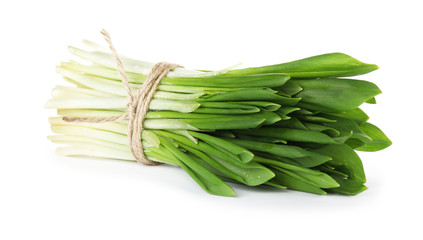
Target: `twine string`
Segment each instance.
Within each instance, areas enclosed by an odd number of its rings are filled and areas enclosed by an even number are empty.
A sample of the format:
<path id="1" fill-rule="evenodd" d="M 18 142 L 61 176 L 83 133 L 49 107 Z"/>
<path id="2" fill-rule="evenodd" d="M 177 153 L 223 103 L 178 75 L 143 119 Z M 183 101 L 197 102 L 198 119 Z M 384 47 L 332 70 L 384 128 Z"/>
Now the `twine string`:
<path id="1" fill-rule="evenodd" d="M 112 55 L 114 59 L 123 84 L 126 90 L 128 99 L 127 112 L 121 115 L 103 118 L 62 117 L 63 120 L 69 122 L 85 122 L 94 123 L 115 122 L 127 119 L 129 120 L 128 127 L 128 136 L 130 149 L 133 155 L 138 162 L 147 165 L 155 165 L 160 164 L 147 159 L 144 153 L 142 144 L 141 135 L 143 128 L 143 123 L 145 116 L 148 111 L 149 105 L 162 79 L 171 71 L 178 67 L 183 67 L 176 64 L 161 62 L 154 65 L 150 73 L 142 85 L 136 92 L 135 97 L 132 93 L 126 73 L 121 59 L 117 53 L 112 43 L 110 35 L 106 30 L 102 29 L 101 32 L 110 49 Z"/>

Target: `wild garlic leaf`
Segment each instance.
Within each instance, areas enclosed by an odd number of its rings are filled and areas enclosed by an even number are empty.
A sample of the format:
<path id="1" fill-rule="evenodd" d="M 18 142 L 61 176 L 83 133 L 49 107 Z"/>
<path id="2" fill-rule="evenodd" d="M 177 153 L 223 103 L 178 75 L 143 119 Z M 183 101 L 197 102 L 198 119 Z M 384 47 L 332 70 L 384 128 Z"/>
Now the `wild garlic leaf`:
<path id="1" fill-rule="evenodd" d="M 364 123 L 359 126 L 361 130 L 371 138 L 371 140 L 365 142 L 365 145 L 362 146 L 357 148 L 356 150 L 363 151 L 372 152 L 382 150 L 388 147 L 392 144 L 391 140 L 383 133 L 381 129 L 370 123 L 366 122 L 367 123 Z"/>
<path id="2" fill-rule="evenodd" d="M 359 108 L 357 108 L 350 111 L 339 113 L 330 113 L 328 114 L 336 116 L 353 120 L 358 124 L 360 124 L 366 122 L 369 118 L 369 117 L 364 111 Z"/>
<path id="3" fill-rule="evenodd" d="M 302 99 L 298 105 L 310 110 L 332 113 L 331 112 L 337 113 L 349 111 L 353 110 L 368 100 L 381 93 L 381 90 L 374 84 L 370 82 L 361 80 L 326 78 L 317 79 L 291 80 L 303 88 L 303 90 L 294 96 Z"/>
<path id="4" fill-rule="evenodd" d="M 338 187 L 339 185 L 337 182 L 328 175 L 324 173 L 317 170 L 307 168 L 299 166 L 288 164 L 274 160 L 262 158 L 263 157 L 257 157 L 257 156 L 253 159 L 256 161 L 276 169 L 280 170 L 281 168 L 287 170 L 288 170 L 308 180 L 316 186 L 321 187 L 327 188 Z"/>
<path id="5" fill-rule="evenodd" d="M 321 189 L 322 188 L 316 186 L 313 182 L 288 170 L 280 168 L 276 169 L 277 168 L 272 168 L 273 172 L 275 173 L 275 177 L 273 180 L 277 182 L 279 184 L 283 186 L 285 186 L 289 189 L 301 191 L 318 194 L 319 194 L 323 195 L 327 193 Z"/>
<path id="6" fill-rule="evenodd" d="M 340 135 L 336 137 L 334 137 L 335 140 L 342 143 L 346 141 L 350 138 L 359 139 L 357 140 L 366 141 L 372 140 L 369 136 L 362 132 L 362 131 L 355 121 L 354 121 L 350 119 L 340 117 L 327 115 L 322 115 L 337 121 L 336 122 L 328 123 L 326 123 L 326 125 L 335 129 L 339 131 Z"/>
<path id="7" fill-rule="evenodd" d="M 224 75 L 244 75 L 270 73 L 283 73 L 287 74 L 292 78 L 311 78 L 334 77 L 341 77 L 361 75 L 378 69 L 378 65 L 364 63 L 348 55 L 341 53 L 330 53 L 328 54 L 318 55 L 286 63 L 252 68 L 230 70 Z"/>
<path id="8" fill-rule="evenodd" d="M 345 143 L 346 144 L 351 147 L 351 148 L 355 150 L 360 147 L 365 145 L 365 142 L 362 141 L 358 139 L 354 138 L 350 138 L 346 140 Z"/>
<path id="9" fill-rule="evenodd" d="M 181 164 L 180 165 L 200 186 L 208 192 L 215 195 L 226 196 L 234 196 L 235 194 L 231 187 L 224 183 L 221 179 L 211 172 L 206 169 L 188 155 L 176 147 L 164 138 L 159 136 L 161 144 L 180 160 Z"/>
<path id="10" fill-rule="evenodd" d="M 337 193 L 345 195 L 351 195 L 353 196 L 358 194 L 368 189 L 367 188 L 361 181 L 350 179 L 341 178 L 336 176 L 332 176 L 332 178 L 336 180 L 339 184 L 340 186 L 336 188 L 324 189 L 328 192 L 330 192 Z"/>
<path id="11" fill-rule="evenodd" d="M 283 128 L 267 127 L 263 127 L 259 129 L 245 130 L 236 130 L 238 132 L 250 135 L 267 137 L 278 137 L 289 141 L 300 142 L 311 142 L 325 144 L 337 144 L 337 142 L 327 135 L 318 131 Z"/>
<path id="12" fill-rule="evenodd" d="M 352 148 L 345 144 L 332 144 L 324 146 L 318 149 L 313 150 L 317 152 L 331 157 L 333 159 L 326 164 L 335 167 L 335 169 L 341 169 L 346 170 L 340 172 L 345 172 L 349 177 L 349 179 L 364 183 L 366 182 L 366 178 L 361 160 L 357 154 Z"/>

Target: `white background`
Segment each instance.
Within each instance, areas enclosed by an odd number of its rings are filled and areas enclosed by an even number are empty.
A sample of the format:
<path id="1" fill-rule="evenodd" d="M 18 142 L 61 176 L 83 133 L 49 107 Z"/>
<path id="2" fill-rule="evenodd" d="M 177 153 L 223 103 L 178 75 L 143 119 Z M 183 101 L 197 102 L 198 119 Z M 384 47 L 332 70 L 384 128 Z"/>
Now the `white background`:
<path id="1" fill-rule="evenodd" d="M 1 71 L 0 102 L 1 109 L 0 194 L 0 239 L 283 239 L 386 239 L 390 237 L 398 239 L 422 239 L 422 137 L 422 42 L 422 13 L 417 1 L 216 1 L 122 1 L 39 1 L 1 1 L 0 6 L 0 67 Z M 207 194 L 179 168 L 165 166 L 149 167 L 130 162 L 96 159 L 68 158 L 56 156 L 54 150 L 56 146 L 45 139 L 50 132 L 47 118 L 55 113 L 42 108 L 55 85 L 64 83 L 54 69 L 59 62 L 70 58 L 65 46 L 80 43 L 83 37 L 103 43 L 99 31 L 103 27 L 109 31 L 119 52 L 136 58 L 155 62 L 164 60 L 181 64 L 188 68 L 202 68 L 217 69 L 241 62 L 246 66 L 253 66 L 279 63 L 328 52 L 344 52 L 366 62 L 379 64 L 380 70 L 360 78 L 375 82 L 384 93 L 377 97 L 378 104 L 364 106 L 372 121 L 383 129 L 394 143 L 389 149 L 375 153 L 361 153 L 367 176 L 369 190 L 355 197 L 331 195 L 321 196 L 291 191 L 274 191 L 234 186 L 237 196 L 232 198 L 218 197 Z"/>

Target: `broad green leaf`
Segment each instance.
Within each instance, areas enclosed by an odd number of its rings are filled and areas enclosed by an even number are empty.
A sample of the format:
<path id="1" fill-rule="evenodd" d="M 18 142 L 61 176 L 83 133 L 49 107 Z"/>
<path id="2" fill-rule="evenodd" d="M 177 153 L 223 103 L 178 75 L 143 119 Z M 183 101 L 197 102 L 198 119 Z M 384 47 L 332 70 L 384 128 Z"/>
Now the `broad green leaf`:
<path id="1" fill-rule="evenodd" d="M 332 112 L 336 113 L 350 111 L 358 107 L 363 103 L 381 93 L 380 89 L 373 83 L 361 80 L 325 78 L 320 79 L 300 80 L 292 80 L 303 88 L 303 90 L 294 96 L 302 99 L 298 106 L 311 110 L 331 113 Z"/>
<path id="2" fill-rule="evenodd" d="M 335 168 L 330 166 L 326 164 L 323 164 L 318 166 L 314 169 L 318 169 L 319 171 L 324 172 L 328 174 L 333 178 L 335 177 L 344 178 L 348 178 L 348 175 L 342 172 L 335 170 Z"/>
<path id="3" fill-rule="evenodd" d="M 356 109 L 347 112 L 337 113 L 330 113 L 330 115 L 332 115 L 336 116 L 353 120 L 358 124 L 360 124 L 366 122 L 369 118 L 367 114 L 362 110 L 360 108 L 356 108 Z"/>
<path id="4" fill-rule="evenodd" d="M 355 121 L 348 119 L 340 117 L 327 115 L 322 115 L 337 121 L 332 123 L 327 123 L 327 126 L 331 127 L 339 131 L 340 135 L 334 138 L 336 140 L 340 142 L 345 142 L 348 138 L 353 138 L 357 139 L 361 141 L 367 141 L 372 139 L 369 136 L 362 132 L 362 131 Z"/>
<path id="5" fill-rule="evenodd" d="M 220 138 L 216 137 L 206 134 L 190 131 L 189 130 L 189 134 L 192 136 L 202 140 L 203 141 L 210 144 L 216 145 L 238 156 L 240 160 L 240 161 L 245 163 L 250 161 L 252 160 L 254 155 L 251 152 L 244 148 L 230 142 L 224 140 Z"/>
<path id="6" fill-rule="evenodd" d="M 305 149 L 295 146 L 287 145 L 273 144 L 260 142 L 256 141 L 251 141 L 238 139 L 234 139 L 224 138 L 231 142 L 246 148 L 250 150 L 264 152 L 273 154 L 279 156 L 290 158 L 298 158 L 313 159 L 317 161 L 326 162 L 332 159 L 326 155 L 315 152 L 309 151 Z"/>
<path id="7" fill-rule="evenodd" d="M 207 163 L 209 166 L 202 164 L 205 167 L 216 174 L 216 171 L 222 173 L 218 176 L 224 175 L 237 181 L 238 182 L 243 183 L 250 186 L 254 186 L 262 184 L 274 177 L 274 173 L 270 170 L 263 166 L 255 162 L 243 163 L 238 163 L 228 162 L 224 160 L 218 158 L 214 158 L 209 156 L 205 153 L 197 149 L 188 146 L 183 144 L 180 144 L 181 147 L 197 156 L 196 160 L 200 163 L 203 161 Z"/>
<path id="8" fill-rule="evenodd" d="M 162 81 L 162 83 L 166 83 L 183 86 L 211 87 L 233 87 L 237 88 L 242 87 L 278 87 L 284 85 L 289 78 L 288 75 L 280 73 L 271 73 L 269 74 L 258 74 L 239 76 L 228 76 L 220 75 L 209 77 L 175 77 L 173 78 L 169 77 L 165 77 Z"/>
<path id="9" fill-rule="evenodd" d="M 312 182 L 316 186 L 322 188 L 335 188 L 340 186 L 333 178 L 326 174 L 320 172 L 320 174 L 316 175 L 300 171 L 292 171 L 295 173 L 307 179 Z M 314 170 L 314 171 L 319 172 L 319 171 Z"/>
<path id="10" fill-rule="evenodd" d="M 210 144 L 200 141 L 196 144 L 191 141 L 187 138 L 183 136 L 163 131 L 154 131 L 158 135 L 173 139 L 175 141 L 183 148 L 191 152 L 201 158 L 216 169 L 239 182 L 242 182 L 248 185 L 258 185 L 263 183 L 273 177 L 275 175 L 270 170 L 259 164 L 254 162 L 242 163 L 235 154 L 216 145 Z M 233 149 L 239 148 L 243 154 L 242 148 L 235 146 L 230 147 L 226 146 L 226 148 Z M 239 176 L 240 177 L 234 177 L 233 173 Z M 217 142 L 213 141 L 211 142 L 215 143 Z M 231 143 L 227 144 L 231 146 Z"/>
<path id="11" fill-rule="evenodd" d="M 322 132 L 326 134 L 331 137 L 336 137 L 340 135 L 340 132 L 337 130 L 328 126 L 323 124 L 314 123 L 310 123 L 304 122 L 306 123 L 303 123 L 309 130 L 314 131 Z"/>
<path id="12" fill-rule="evenodd" d="M 296 142 L 311 142 L 325 144 L 337 144 L 337 142 L 327 135 L 323 133 L 316 131 L 305 130 L 285 128 L 263 127 L 258 129 L 236 130 L 241 133 L 250 135 L 268 137 L 274 137 Z"/>
<path id="13" fill-rule="evenodd" d="M 326 118 L 321 116 L 309 115 L 298 115 L 296 116 L 299 120 L 304 121 L 306 121 L 314 123 L 328 123 L 335 122 L 337 121 L 329 118 Z"/>
<path id="14" fill-rule="evenodd" d="M 342 53 L 331 53 L 327 54 L 324 54 L 285 63 L 260 67 L 232 70 L 227 72 L 226 75 L 244 75 L 270 73 L 286 73 L 292 78 L 312 78 L 350 76 L 365 74 L 378 69 L 378 65 L 364 63 L 352 57 Z"/>
<path id="15" fill-rule="evenodd" d="M 388 147 L 392 144 L 391 140 L 377 127 L 374 125 L 368 122 L 364 123 L 359 126 L 361 130 L 371 138 L 371 140 L 369 141 L 365 141 L 365 145 L 358 148 L 357 149 L 357 150 L 362 151 L 366 151 L 371 152 L 378 151 L 384 149 Z"/>
<path id="16" fill-rule="evenodd" d="M 240 139 L 246 140 L 263 142 L 268 143 L 279 143 L 286 144 L 287 142 L 286 140 L 279 138 L 272 137 L 254 136 L 245 134 L 237 133 L 236 132 L 236 137 Z"/>
<path id="17" fill-rule="evenodd" d="M 275 88 L 275 89 L 280 91 L 283 92 L 283 93 L 291 96 L 294 95 L 302 90 L 302 88 L 298 85 L 291 81 L 287 81 L 283 86 Z"/>
<path id="18" fill-rule="evenodd" d="M 185 119 L 184 122 L 198 129 L 204 130 L 227 129 L 237 129 L 252 128 L 256 128 L 262 124 L 267 120 L 264 118 L 257 118 L 253 117 L 245 118 L 230 117 L 228 118 L 216 118 L 211 120 L 209 119 Z M 157 120 L 162 120 L 161 118 Z"/>
<path id="19" fill-rule="evenodd" d="M 284 127 L 296 129 L 308 130 L 299 119 L 295 117 L 292 117 L 288 120 L 280 121 L 274 124 L 273 126 L 282 127 Z"/>
<path id="20" fill-rule="evenodd" d="M 167 138 L 172 139 L 177 142 L 199 150 L 203 152 L 208 154 L 210 156 L 214 156 L 235 164 L 241 160 L 234 154 L 233 153 L 227 154 L 227 151 L 224 151 L 202 141 L 198 141 L 198 143 L 196 143 L 192 142 L 189 138 L 173 133 L 165 131 L 157 130 L 152 131 L 158 135 L 163 136 Z"/>
<path id="21" fill-rule="evenodd" d="M 292 159 L 275 155 L 273 154 L 261 152 L 255 152 L 255 156 L 258 156 L 270 159 L 272 159 L 285 163 L 292 165 L 299 166 L 307 167 L 309 166 L 304 166 L 300 164 L 296 161 L 298 159 Z"/>
<path id="22" fill-rule="evenodd" d="M 339 184 L 328 175 L 317 170 L 306 168 L 299 166 L 292 165 L 277 161 L 256 156 L 255 156 L 253 160 L 272 167 L 278 169 L 282 168 L 288 170 L 289 170 L 303 177 L 312 182 L 315 186 L 327 188 L 339 187 Z"/>
<path id="23" fill-rule="evenodd" d="M 275 175 L 273 172 L 264 166 L 254 161 L 246 163 L 237 163 L 233 164 L 218 158 L 214 159 L 227 169 L 232 172 L 238 175 L 243 179 L 243 183 L 249 186 L 255 186 L 260 185 L 266 182 L 274 177 Z"/>
<path id="24" fill-rule="evenodd" d="M 332 176 L 340 185 L 340 187 L 336 188 L 324 189 L 328 192 L 330 192 L 337 193 L 345 195 L 356 195 L 368 189 L 362 182 L 350 179 L 346 179 L 334 176 Z"/>
<path id="25" fill-rule="evenodd" d="M 271 101 L 273 102 L 291 106 L 297 104 L 300 99 L 296 98 L 286 97 L 276 94 L 266 90 L 260 89 L 252 89 L 254 90 L 247 89 L 235 91 L 218 94 L 207 98 L 202 98 L 197 101 L 213 102 L 232 101 Z"/>
<path id="26" fill-rule="evenodd" d="M 255 156 L 258 156 L 270 159 L 272 159 L 285 163 L 292 165 L 305 167 L 306 168 L 310 168 L 318 166 L 323 164 L 328 161 L 325 159 L 317 159 L 308 157 L 298 158 L 288 158 L 268 153 L 262 152 L 255 152 Z"/>
<path id="27" fill-rule="evenodd" d="M 366 182 L 365 174 L 361 160 L 352 148 L 345 144 L 340 144 L 336 145 L 332 144 L 331 145 L 327 145 L 318 149 L 313 150 L 317 152 L 331 157 L 333 159 L 326 164 L 335 167 L 336 170 L 342 169 L 349 177 L 349 179 L 364 183 Z"/>
<path id="28" fill-rule="evenodd" d="M 180 165 L 200 186 L 208 192 L 215 195 L 226 196 L 234 196 L 235 194 L 232 188 L 225 184 L 221 179 L 211 172 L 206 169 L 188 155 L 183 152 L 176 147 L 165 139 L 159 136 L 161 144 L 165 147 L 174 155 L 181 161 Z"/>
<path id="29" fill-rule="evenodd" d="M 311 181 L 292 172 L 284 169 L 278 169 L 272 168 L 273 172 L 275 173 L 275 177 L 272 180 L 283 186 L 285 186 L 290 189 L 318 194 L 322 194 L 323 195 L 327 193 L 321 189 L 320 188 L 315 186 Z"/>

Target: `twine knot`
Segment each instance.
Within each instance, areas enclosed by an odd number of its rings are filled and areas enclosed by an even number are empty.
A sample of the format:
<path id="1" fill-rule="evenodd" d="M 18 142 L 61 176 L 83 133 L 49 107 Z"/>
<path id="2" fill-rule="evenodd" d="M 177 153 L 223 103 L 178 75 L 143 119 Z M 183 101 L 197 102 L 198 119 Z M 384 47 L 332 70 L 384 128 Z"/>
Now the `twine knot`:
<path id="1" fill-rule="evenodd" d="M 129 85 L 129 81 L 123 66 L 122 62 L 113 45 L 109 33 L 102 28 L 101 33 L 108 44 L 113 57 L 116 63 L 118 72 L 119 72 L 122 82 L 126 90 L 128 98 L 127 111 L 125 114 L 106 118 L 90 118 L 68 117 L 63 117 L 62 120 L 69 122 L 88 122 L 92 123 L 113 122 L 120 121 L 125 119 L 129 119 L 128 128 L 128 136 L 130 149 L 133 155 L 138 162 L 147 165 L 158 165 L 159 163 L 148 160 L 144 153 L 141 137 L 141 133 L 143 129 L 143 123 L 145 116 L 148 111 L 149 105 L 153 97 L 155 92 L 161 81 L 168 73 L 178 67 L 183 67 L 176 64 L 161 62 L 154 65 L 149 75 L 140 88 L 137 90 L 135 95 L 133 95 Z"/>

